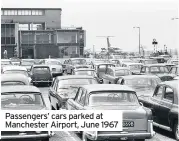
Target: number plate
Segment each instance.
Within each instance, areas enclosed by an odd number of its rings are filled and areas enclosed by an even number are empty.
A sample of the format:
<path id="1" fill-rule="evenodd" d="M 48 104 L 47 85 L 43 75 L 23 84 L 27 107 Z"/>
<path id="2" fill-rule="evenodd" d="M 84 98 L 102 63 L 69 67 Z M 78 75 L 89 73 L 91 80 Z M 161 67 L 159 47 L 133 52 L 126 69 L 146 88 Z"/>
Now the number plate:
<path id="1" fill-rule="evenodd" d="M 123 127 L 134 127 L 134 121 L 123 121 Z"/>
<path id="2" fill-rule="evenodd" d="M 52 71 L 56 71 L 56 68 L 52 68 Z"/>

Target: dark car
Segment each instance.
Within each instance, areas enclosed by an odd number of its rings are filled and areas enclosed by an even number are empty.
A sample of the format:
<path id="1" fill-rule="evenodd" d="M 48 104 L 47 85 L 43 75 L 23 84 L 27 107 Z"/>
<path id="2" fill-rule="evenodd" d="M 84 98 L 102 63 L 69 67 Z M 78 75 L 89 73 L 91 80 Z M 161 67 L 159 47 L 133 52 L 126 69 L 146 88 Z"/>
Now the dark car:
<path id="1" fill-rule="evenodd" d="M 49 98 L 51 103 L 52 109 L 57 109 L 57 110 L 61 108 L 65 108 L 66 102 L 69 98 L 74 98 L 76 93 L 76 89 L 75 87 L 83 85 L 92 84 L 98 84 L 97 80 L 94 77 L 85 75 L 70 75 L 66 76 L 56 77 L 53 82 L 52 85 L 49 90 Z"/>
<path id="2" fill-rule="evenodd" d="M 119 77 L 127 75 L 132 75 L 132 73 L 129 68 L 125 67 L 108 67 L 106 72 L 105 73 L 102 77 L 104 85 L 105 84 L 116 84 L 119 78 Z"/>
<path id="3" fill-rule="evenodd" d="M 153 92 L 158 84 L 161 83 L 161 79 L 158 76 L 154 75 L 129 75 L 127 76 L 123 76 L 119 79 L 118 84 L 125 85 L 126 85 L 134 89 L 136 92 L 139 99 L 139 100 L 145 97 L 148 97 L 153 95 Z"/>
<path id="4" fill-rule="evenodd" d="M 123 111 L 123 128 L 124 127 L 122 132 L 120 131 L 108 131 L 86 132 L 82 132 L 82 140 L 85 141 L 89 140 L 122 139 L 122 138 L 133 139 L 143 141 L 148 138 L 152 138 L 152 136 L 154 136 L 153 126 L 152 115 L 151 110 L 140 105 L 137 98 L 136 92 L 131 88 L 127 86 L 112 84 L 100 84 L 102 85 L 96 84 L 92 84 L 94 85 L 86 85 L 79 87 L 79 89 L 74 99 L 69 99 L 67 102 L 67 109 L 70 110 L 114 110 Z M 124 125 L 127 121 L 127 126 L 124 126 Z M 132 122 L 132 126 L 130 126 L 131 121 Z"/>
<path id="5" fill-rule="evenodd" d="M 49 66 L 45 65 L 33 65 L 31 68 L 31 69 L 30 73 L 33 85 L 44 84 L 51 85 L 53 78 L 53 77 L 50 70 Z"/>
<path id="6" fill-rule="evenodd" d="M 176 140 L 179 141 L 179 137 L 178 126 L 179 128 L 178 121 L 178 113 L 179 115 L 178 109 L 179 105 L 178 103 L 179 93 L 179 89 L 178 84 L 179 86 L 179 82 L 178 80 L 175 80 L 171 81 L 166 81 L 159 84 L 157 86 L 152 97 L 145 99 L 141 100 L 141 101 L 145 107 L 147 107 L 151 109 L 153 114 L 154 125 L 163 129 L 174 132 Z"/>
<path id="7" fill-rule="evenodd" d="M 140 69 L 140 74 L 149 74 L 156 75 L 163 81 L 169 81 L 173 79 L 173 76 L 169 74 L 169 71 L 166 65 L 161 63 L 162 64 L 150 64 L 142 66 L 141 71 Z"/>
<path id="8" fill-rule="evenodd" d="M 46 110 L 46 106 L 43 98 L 41 93 L 39 89 L 33 86 L 29 86 L 25 85 L 24 86 L 20 85 L 22 86 L 2 86 L 1 89 L 1 109 L 4 110 Z M 50 136 L 52 135 L 51 132 L 45 131 L 40 131 L 42 132 L 36 131 L 1 131 L 1 140 L 7 141 L 11 140 L 15 141 L 14 140 L 18 141 L 20 140 L 22 141 L 27 140 L 34 140 L 49 141 Z"/>

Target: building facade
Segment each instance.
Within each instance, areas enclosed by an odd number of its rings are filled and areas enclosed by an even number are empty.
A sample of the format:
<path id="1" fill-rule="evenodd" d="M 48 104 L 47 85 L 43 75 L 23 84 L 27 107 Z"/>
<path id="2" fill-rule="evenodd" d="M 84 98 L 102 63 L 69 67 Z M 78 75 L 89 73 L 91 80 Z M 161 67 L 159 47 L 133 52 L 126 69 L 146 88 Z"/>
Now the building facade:
<path id="1" fill-rule="evenodd" d="M 85 45 L 85 32 L 81 27 L 77 28 L 73 27 L 69 28 L 65 28 L 65 29 L 61 27 L 61 9 L 53 8 L 44 8 L 46 9 L 38 8 L 33 9 L 27 8 L 2 8 L 1 11 L 1 55 L 3 59 L 3 54 L 4 50 L 7 50 L 8 58 L 16 56 L 20 58 L 46 58 L 50 56 L 55 58 L 70 57 L 76 57 L 83 56 L 84 49 Z"/>

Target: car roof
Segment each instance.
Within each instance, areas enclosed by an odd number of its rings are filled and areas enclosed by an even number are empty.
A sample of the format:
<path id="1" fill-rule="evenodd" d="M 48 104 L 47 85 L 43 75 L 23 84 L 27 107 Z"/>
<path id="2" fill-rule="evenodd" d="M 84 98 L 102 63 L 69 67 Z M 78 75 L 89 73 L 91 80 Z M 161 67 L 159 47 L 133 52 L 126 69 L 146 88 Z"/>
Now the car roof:
<path id="1" fill-rule="evenodd" d="M 171 81 L 165 81 L 160 83 L 160 84 L 164 84 L 168 85 L 177 89 L 179 89 L 178 85 L 179 87 L 179 80 L 173 80 Z"/>
<path id="2" fill-rule="evenodd" d="M 16 92 L 29 92 L 40 93 L 40 91 L 37 87 L 29 85 L 18 85 L 20 86 L 16 85 L 17 86 L 12 85 L 14 86 L 1 86 L 1 93 L 5 93 Z"/>
<path id="3" fill-rule="evenodd" d="M 48 65 L 40 64 L 35 64 L 37 65 L 33 65 L 33 67 L 48 67 L 49 69 L 49 66 Z"/>
<path id="4" fill-rule="evenodd" d="M 18 74 L 1 74 L 1 82 L 4 81 L 22 81 L 28 83 L 29 79 L 28 81 L 28 77 L 23 74 L 16 73 Z"/>
<path id="5" fill-rule="evenodd" d="M 156 78 L 160 79 L 158 76 L 154 75 L 128 75 L 124 76 L 121 76 L 121 78 L 123 78 L 126 79 L 124 78 L 128 79 L 141 78 Z"/>
<path id="6" fill-rule="evenodd" d="M 127 67 L 109 67 L 112 69 L 116 71 L 121 70 L 131 70 Z"/>
<path id="7" fill-rule="evenodd" d="M 94 62 L 95 65 L 116 65 L 114 63 L 102 62 Z"/>
<path id="8" fill-rule="evenodd" d="M 96 71 L 94 69 L 88 68 L 80 68 L 78 69 L 73 70 L 75 71 Z"/>
<path id="9" fill-rule="evenodd" d="M 12 70 L 20 70 L 27 71 L 27 68 L 22 66 L 8 65 L 10 66 L 7 66 L 3 67 L 3 71 Z"/>
<path id="10" fill-rule="evenodd" d="M 127 62 L 123 64 L 130 65 L 144 65 L 141 63 L 131 62 Z"/>
<path id="11" fill-rule="evenodd" d="M 166 66 L 166 64 L 164 63 L 159 63 L 155 64 L 146 64 L 142 66 L 150 66 L 148 67 L 157 66 Z"/>
<path id="12" fill-rule="evenodd" d="M 73 79 L 93 79 L 94 77 L 93 76 L 85 75 L 67 75 L 65 76 L 59 76 L 55 77 L 59 80 Z"/>
<path id="13" fill-rule="evenodd" d="M 108 85 L 110 84 L 93 84 L 89 85 L 86 85 L 80 86 L 84 88 L 88 91 L 88 93 L 95 91 L 134 91 L 135 93 L 135 90 L 125 85 L 113 84 Z"/>

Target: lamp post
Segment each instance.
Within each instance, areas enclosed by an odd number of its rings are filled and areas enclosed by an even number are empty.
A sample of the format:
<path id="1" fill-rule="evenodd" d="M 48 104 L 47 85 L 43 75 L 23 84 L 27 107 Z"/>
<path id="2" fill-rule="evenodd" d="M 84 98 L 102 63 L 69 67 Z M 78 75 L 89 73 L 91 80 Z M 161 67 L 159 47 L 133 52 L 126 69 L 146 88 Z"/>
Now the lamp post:
<path id="1" fill-rule="evenodd" d="M 139 57 L 141 55 L 140 50 L 140 27 L 132 27 L 134 28 L 138 28 L 139 30 Z"/>

